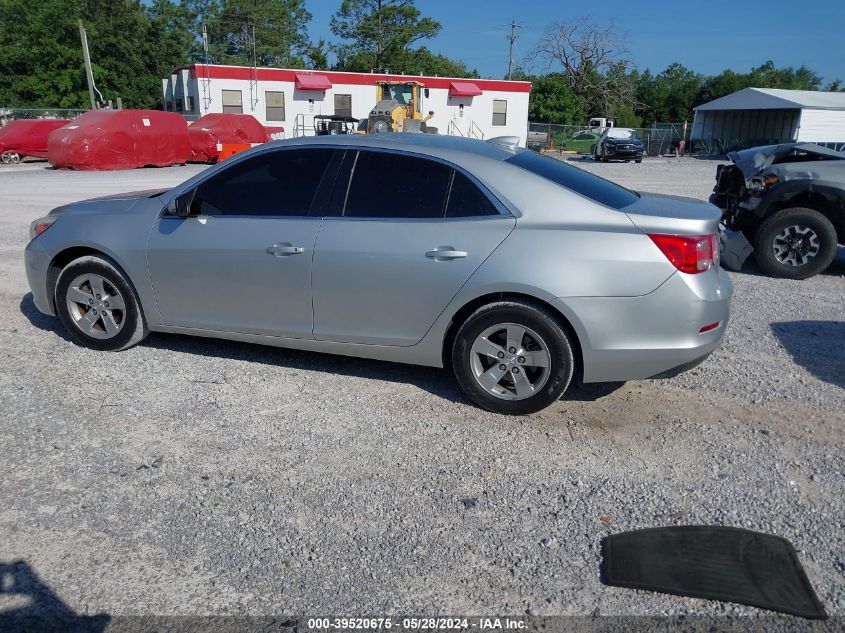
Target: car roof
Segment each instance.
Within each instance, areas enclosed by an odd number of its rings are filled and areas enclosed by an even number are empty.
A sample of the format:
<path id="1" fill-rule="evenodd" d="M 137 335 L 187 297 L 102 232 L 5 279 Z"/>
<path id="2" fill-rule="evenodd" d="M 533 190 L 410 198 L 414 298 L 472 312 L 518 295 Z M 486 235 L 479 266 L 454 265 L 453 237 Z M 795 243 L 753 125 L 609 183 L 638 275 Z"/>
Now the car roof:
<path id="1" fill-rule="evenodd" d="M 302 137 L 272 142 L 267 145 L 275 146 L 297 146 L 346 145 L 366 148 L 391 149 L 431 155 L 447 159 L 460 160 L 461 155 L 502 161 L 513 156 L 522 149 L 507 144 L 488 141 L 443 135 L 418 133 L 386 133 L 380 134 L 329 135 Z"/>

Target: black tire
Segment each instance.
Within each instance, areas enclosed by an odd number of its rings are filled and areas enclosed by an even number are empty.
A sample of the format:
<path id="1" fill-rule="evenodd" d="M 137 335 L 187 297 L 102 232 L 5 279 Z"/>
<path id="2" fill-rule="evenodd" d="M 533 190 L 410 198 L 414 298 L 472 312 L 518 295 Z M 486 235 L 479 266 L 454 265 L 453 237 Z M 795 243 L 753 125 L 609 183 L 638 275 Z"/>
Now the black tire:
<path id="1" fill-rule="evenodd" d="M 559 399 L 567 389 L 573 376 L 574 364 L 573 346 L 569 336 L 551 311 L 544 307 L 521 301 L 502 301 L 482 306 L 469 316 L 458 329 L 452 348 L 452 366 L 458 382 L 465 394 L 480 407 L 492 412 L 510 415 L 525 415 L 544 409 Z M 548 349 L 549 364 L 547 378 L 534 395 L 521 400 L 508 400 L 492 395 L 481 386 L 475 376 L 472 365 L 473 358 L 472 345 L 485 330 L 494 326 L 507 323 L 517 324 L 531 329 L 540 336 Z"/>
<path id="2" fill-rule="evenodd" d="M 638 164 L 642 163 L 643 158 L 638 158 L 634 161 Z"/>
<path id="3" fill-rule="evenodd" d="M 810 208 L 796 207 L 778 211 L 763 221 L 755 233 L 753 242 L 755 258 L 763 271 L 772 276 L 793 279 L 807 279 L 825 270 L 834 259 L 837 249 L 837 235 L 833 224 L 821 213 Z M 816 255 L 797 265 L 778 260 L 773 251 L 776 238 L 793 226 L 811 230 L 817 237 L 818 245 Z"/>
<path id="4" fill-rule="evenodd" d="M 101 351 L 119 351 L 127 349 L 142 341 L 149 334 L 136 292 L 124 274 L 115 263 L 104 257 L 91 255 L 78 258 L 67 265 L 60 273 L 55 287 L 55 305 L 57 313 L 64 326 L 75 342 L 82 346 Z M 111 309 L 109 313 L 115 315 L 115 320 L 119 320 L 119 329 L 114 335 L 109 337 L 102 326 L 103 322 L 98 320 L 98 330 L 102 330 L 107 337 L 99 338 L 90 335 L 82 330 L 68 305 L 68 294 L 71 284 L 80 277 L 94 274 L 106 281 L 107 289 L 115 291 L 124 304 L 124 310 Z"/>

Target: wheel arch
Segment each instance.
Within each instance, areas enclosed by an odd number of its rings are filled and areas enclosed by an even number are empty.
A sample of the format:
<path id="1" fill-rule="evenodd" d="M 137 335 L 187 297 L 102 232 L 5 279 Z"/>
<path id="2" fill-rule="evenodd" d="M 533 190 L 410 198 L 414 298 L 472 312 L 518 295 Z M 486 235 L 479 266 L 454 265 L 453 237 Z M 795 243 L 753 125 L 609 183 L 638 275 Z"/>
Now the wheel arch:
<path id="1" fill-rule="evenodd" d="M 540 307 L 551 314 L 569 336 L 572 342 L 575 365 L 573 373 L 573 380 L 580 380 L 583 373 L 583 355 L 582 344 L 576 330 L 563 313 L 550 303 L 529 294 L 518 292 L 503 291 L 489 293 L 476 297 L 462 305 L 453 315 L 446 330 L 441 351 L 443 367 L 451 367 L 451 350 L 457 331 L 467 318 L 479 308 L 485 305 L 501 301 L 520 301 Z"/>
<path id="2" fill-rule="evenodd" d="M 124 267 L 106 252 L 90 246 L 72 246 L 61 251 L 54 256 L 47 268 L 47 288 L 48 298 L 54 311 L 56 310 L 55 299 L 55 291 L 57 282 L 61 272 L 66 266 L 77 259 L 87 256 L 94 256 L 102 258 L 119 271 L 129 283 L 135 293 L 139 306 L 143 312 L 138 292 L 137 286 Z"/>
<path id="3" fill-rule="evenodd" d="M 817 211 L 826 217 L 833 225 L 837 235 L 837 239 L 840 244 L 845 243 L 845 191 L 839 190 L 829 187 L 813 186 L 811 190 L 803 186 L 801 188 L 786 190 L 769 200 L 760 217 L 760 223 L 780 211 L 791 208 L 800 207 L 806 207 Z"/>

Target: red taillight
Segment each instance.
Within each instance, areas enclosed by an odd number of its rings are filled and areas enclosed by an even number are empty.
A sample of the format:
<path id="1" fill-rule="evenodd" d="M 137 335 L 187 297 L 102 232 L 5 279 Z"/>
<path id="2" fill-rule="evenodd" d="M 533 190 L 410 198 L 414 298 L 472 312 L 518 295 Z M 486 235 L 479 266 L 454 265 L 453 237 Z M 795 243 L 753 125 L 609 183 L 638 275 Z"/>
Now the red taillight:
<path id="1" fill-rule="evenodd" d="M 689 235 L 649 234 L 650 238 L 670 261 L 679 271 L 691 274 L 700 273 L 719 265 L 719 250 L 718 235 L 714 234 L 701 236 Z"/>

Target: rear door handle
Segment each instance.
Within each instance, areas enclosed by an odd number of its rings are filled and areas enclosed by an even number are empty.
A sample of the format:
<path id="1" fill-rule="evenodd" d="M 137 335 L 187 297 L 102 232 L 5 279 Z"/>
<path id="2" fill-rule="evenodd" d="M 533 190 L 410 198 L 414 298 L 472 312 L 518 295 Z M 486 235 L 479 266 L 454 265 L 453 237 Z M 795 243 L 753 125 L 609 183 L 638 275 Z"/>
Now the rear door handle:
<path id="1" fill-rule="evenodd" d="M 436 261 L 447 261 L 466 257 L 468 253 L 465 251 L 455 250 L 454 246 L 438 246 L 433 250 L 426 252 L 426 257 L 433 259 Z"/>
<path id="2" fill-rule="evenodd" d="M 291 245 L 288 241 L 274 244 L 266 248 L 266 253 L 278 257 L 284 257 L 303 253 L 304 249 L 301 247 Z"/>

